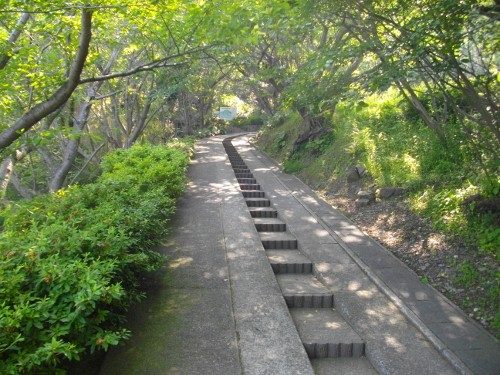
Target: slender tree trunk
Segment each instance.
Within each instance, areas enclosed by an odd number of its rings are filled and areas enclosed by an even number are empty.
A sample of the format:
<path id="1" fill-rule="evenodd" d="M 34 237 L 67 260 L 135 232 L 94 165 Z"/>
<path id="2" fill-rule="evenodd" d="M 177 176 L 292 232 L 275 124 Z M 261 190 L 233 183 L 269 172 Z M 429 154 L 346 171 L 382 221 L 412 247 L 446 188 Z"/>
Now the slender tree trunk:
<path id="1" fill-rule="evenodd" d="M 418 113 L 424 122 L 437 136 L 442 143 L 446 143 L 446 138 L 444 134 L 443 130 L 440 124 L 436 121 L 425 107 L 411 86 L 406 79 L 395 80 L 397 86 L 400 91 Z"/>
<path id="2" fill-rule="evenodd" d="M 30 199 L 37 195 L 37 192 L 33 190 L 28 188 L 24 185 L 22 184 L 17 175 L 14 171 L 12 174 L 10 180 L 11 185 L 15 188 L 19 195 L 25 199 Z"/>
<path id="3" fill-rule="evenodd" d="M 4 203 L 5 205 L 6 203 L 6 196 L 7 188 L 9 184 L 13 171 L 13 165 L 14 165 L 12 156 L 10 156 L 3 160 L 3 161 L 0 165 L 0 176 L 2 176 L 1 187 L 1 197 Z"/>
<path id="4" fill-rule="evenodd" d="M 499 144 L 500 144 L 500 127 L 498 121 L 498 116 L 500 116 L 500 112 L 497 105 L 493 102 L 481 97 L 465 74 L 459 66 L 457 67 L 458 73 L 465 86 L 461 86 L 461 90 L 469 103 L 480 115 L 482 120 L 482 125 L 490 129 Z"/>
<path id="5" fill-rule="evenodd" d="M 30 13 L 22 13 L 14 29 L 11 33 L 9 37 L 8 43 L 11 48 L 6 51 L 3 55 L 0 55 L 0 70 L 4 69 L 7 64 L 11 58 L 13 52 L 12 49 L 20 35 L 23 28 L 25 24 L 26 24 L 30 17 Z"/>
<path id="6" fill-rule="evenodd" d="M 64 155 L 62 163 L 54 174 L 49 184 L 49 191 L 57 191 L 63 187 L 68 174 L 72 167 L 77 156 L 81 138 L 81 133 L 85 127 L 89 116 L 92 105 L 92 102 L 95 98 L 99 89 L 102 85 L 103 82 L 96 82 L 89 85 L 87 89 L 86 99 L 81 102 L 79 110 L 74 122 L 73 130 L 76 131 L 72 139 L 68 141 L 64 151 Z M 104 74 L 108 74 L 119 55 L 119 50 L 114 50 L 108 63 L 103 71 Z"/>
<path id="7" fill-rule="evenodd" d="M 77 117 L 75 119 L 73 129 L 75 133 L 73 139 L 69 140 L 64 152 L 63 161 L 52 178 L 49 184 L 49 191 L 56 191 L 62 188 L 67 175 L 74 163 L 80 142 L 81 134 L 84 128 L 88 118 L 92 104 L 91 104 L 89 99 L 82 101 Z M 93 92 L 93 88 L 88 90 Z"/>
<path id="8" fill-rule="evenodd" d="M 151 96 L 152 95 L 148 95 L 147 99 L 140 116 L 137 122 L 135 122 L 135 126 L 133 131 L 131 135 L 127 138 L 126 147 L 127 148 L 131 147 L 140 136 L 143 132 L 147 124 L 147 119 L 153 100 Z"/>

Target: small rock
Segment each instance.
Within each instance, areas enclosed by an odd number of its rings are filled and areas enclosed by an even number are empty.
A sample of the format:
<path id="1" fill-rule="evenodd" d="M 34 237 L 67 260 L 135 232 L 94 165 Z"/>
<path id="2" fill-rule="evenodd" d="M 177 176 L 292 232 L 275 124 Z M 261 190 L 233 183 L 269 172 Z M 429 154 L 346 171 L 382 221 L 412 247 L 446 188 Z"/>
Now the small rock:
<path id="1" fill-rule="evenodd" d="M 349 183 L 355 182 L 359 180 L 360 180 L 361 177 L 358 171 L 357 167 L 354 167 L 349 170 L 346 175 L 347 181 Z"/>
<path id="2" fill-rule="evenodd" d="M 391 187 L 385 187 L 377 190 L 377 195 L 378 195 L 380 199 L 387 199 L 393 196 L 395 192 L 395 188 Z"/>
<path id="3" fill-rule="evenodd" d="M 360 189 L 356 184 L 350 184 L 348 188 L 348 191 L 349 195 L 356 195 Z"/>
<path id="4" fill-rule="evenodd" d="M 365 199 L 369 201 L 369 203 L 371 203 L 375 201 L 375 193 L 372 191 L 368 191 L 362 190 L 357 193 L 358 200 L 359 199 Z"/>
<path id="5" fill-rule="evenodd" d="M 400 196 L 404 195 L 406 191 L 405 188 L 399 187 L 395 187 L 394 196 Z"/>
<path id="6" fill-rule="evenodd" d="M 420 270 L 424 271 L 431 265 L 428 263 L 423 264 L 421 267 L 420 265 Z"/>
<path id="7" fill-rule="evenodd" d="M 403 195 L 404 191 L 404 188 L 398 187 L 384 187 L 377 190 L 377 195 L 382 199 L 386 199 L 397 196 Z"/>
<path id="8" fill-rule="evenodd" d="M 364 177 L 367 173 L 365 167 L 361 165 L 358 165 L 355 167 L 357 171 L 359 176 L 362 177 Z"/>

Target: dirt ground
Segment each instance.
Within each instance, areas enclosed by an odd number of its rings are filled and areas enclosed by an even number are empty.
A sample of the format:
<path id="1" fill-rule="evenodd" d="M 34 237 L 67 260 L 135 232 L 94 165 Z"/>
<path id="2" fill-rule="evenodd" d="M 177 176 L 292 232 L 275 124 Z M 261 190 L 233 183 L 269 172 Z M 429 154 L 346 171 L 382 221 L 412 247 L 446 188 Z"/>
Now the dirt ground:
<path id="1" fill-rule="evenodd" d="M 474 247 L 466 244 L 458 238 L 450 238 L 432 228 L 431 224 L 414 214 L 403 196 L 389 198 L 385 200 L 379 200 L 367 206 L 356 205 L 354 194 L 346 186 L 335 189 L 335 193 L 329 192 L 319 193 L 322 197 L 352 220 L 360 229 L 384 246 L 417 273 L 423 282 L 431 285 L 464 310 L 467 314 L 478 322 L 499 340 L 500 330 L 491 327 L 498 304 L 498 293 L 492 293 L 489 287 L 494 285 L 495 276 L 499 271 L 497 262 L 492 258 L 488 257 L 483 254 L 479 255 Z M 466 278 L 466 282 L 460 280 L 464 275 L 462 265 L 466 261 L 476 269 L 482 276 L 491 275 L 490 277 L 473 278 L 475 281 Z"/>

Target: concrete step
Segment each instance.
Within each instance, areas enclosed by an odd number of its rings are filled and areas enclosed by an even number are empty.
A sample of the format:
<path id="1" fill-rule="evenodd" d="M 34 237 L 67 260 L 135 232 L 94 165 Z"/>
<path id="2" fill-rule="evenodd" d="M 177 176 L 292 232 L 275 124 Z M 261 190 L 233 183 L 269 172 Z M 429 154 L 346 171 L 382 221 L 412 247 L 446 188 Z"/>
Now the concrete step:
<path id="1" fill-rule="evenodd" d="M 289 308 L 299 307 L 303 308 L 334 308 L 334 294 L 329 290 L 315 278 L 313 274 L 277 274 L 276 278 L 280 287 L 285 300 Z"/>
<path id="2" fill-rule="evenodd" d="M 264 249 L 297 249 L 297 240 L 294 236 L 289 233 L 285 232 L 259 232 Z"/>
<path id="3" fill-rule="evenodd" d="M 281 220 L 277 218 L 255 218 L 254 221 L 255 226 L 258 232 L 285 232 L 286 230 L 286 223 Z"/>
<path id="4" fill-rule="evenodd" d="M 241 192 L 245 198 L 261 198 L 265 197 L 265 192 L 260 190 L 246 190 Z"/>
<path id="5" fill-rule="evenodd" d="M 296 326 L 309 358 L 333 358 L 352 357 L 357 358 L 363 356 L 365 352 L 365 343 L 359 336 L 341 316 L 338 312 L 333 309 L 325 308 L 291 308 L 290 313 Z"/>
<path id="6" fill-rule="evenodd" d="M 243 190 L 260 190 L 260 185 L 258 184 L 240 184 L 240 189 Z"/>
<path id="7" fill-rule="evenodd" d="M 241 184 L 256 184 L 257 182 L 258 181 L 254 178 L 237 178 L 238 182 Z"/>
<path id="8" fill-rule="evenodd" d="M 252 173 L 249 171 L 251 170 L 246 167 L 242 168 L 237 167 L 233 167 L 233 171 L 235 174 L 240 173 Z"/>
<path id="9" fill-rule="evenodd" d="M 312 273 L 312 262 L 299 251 L 297 250 L 267 250 L 266 254 L 273 270 L 275 274 L 296 273 Z"/>
<path id="10" fill-rule="evenodd" d="M 235 172 L 236 179 L 237 178 L 254 178 L 253 174 L 248 172 L 242 173 L 237 173 Z"/>
<path id="11" fill-rule="evenodd" d="M 329 375 L 333 374 L 350 375 L 378 375 L 378 372 L 373 367 L 367 358 L 363 356 L 358 358 L 326 358 L 312 359 L 311 363 L 313 367 L 315 375 Z"/>
<path id="12" fill-rule="evenodd" d="M 246 203 L 248 207 L 266 207 L 270 206 L 270 200 L 266 198 L 245 198 Z"/>
<path id="13" fill-rule="evenodd" d="M 231 162 L 231 166 L 233 167 L 233 171 L 236 167 L 238 169 L 247 168 L 246 164 L 238 162 Z"/>
<path id="14" fill-rule="evenodd" d="M 249 211 L 253 219 L 254 218 L 262 218 L 267 217 L 265 218 L 277 217 L 277 210 L 271 207 L 249 207 Z"/>

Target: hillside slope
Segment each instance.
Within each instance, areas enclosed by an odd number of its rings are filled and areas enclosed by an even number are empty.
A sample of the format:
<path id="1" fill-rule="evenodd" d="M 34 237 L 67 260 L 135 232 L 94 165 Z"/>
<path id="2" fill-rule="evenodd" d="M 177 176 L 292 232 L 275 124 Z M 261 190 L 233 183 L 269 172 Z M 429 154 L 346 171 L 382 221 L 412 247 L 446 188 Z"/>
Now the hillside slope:
<path id="1" fill-rule="evenodd" d="M 479 183 L 473 183 L 475 177 L 474 164 L 469 158 L 465 150 L 461 150 L 459 140 L 443 147 L 425 127 L 410 118 L 400 105 L 389 105 L 391 98 L 382 103 L 356 110 L 340 105 L 333 119 L 331 133 L 298 147 L 294 141 L 299 137 L 302 125 L 300 116 L 292 113 L 278 121 L 271 121 L 258 135 L 255 142 L 258 147 L 278 160 L 286 172 L 295 174 L 337 208 L 341 210 L 364 231 L 385 246 L 417 273 L 424 282 L 434 286 L 496 336 L 500 339 L 500 292 L 500 231 L 494 193 L 488 197 Z M 480 211 L 473 207 L 490 204 L 491 209 Z M 375 201 L 369 203 L 366 198 L 375 196 Z"/>

